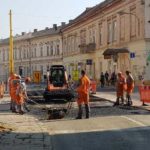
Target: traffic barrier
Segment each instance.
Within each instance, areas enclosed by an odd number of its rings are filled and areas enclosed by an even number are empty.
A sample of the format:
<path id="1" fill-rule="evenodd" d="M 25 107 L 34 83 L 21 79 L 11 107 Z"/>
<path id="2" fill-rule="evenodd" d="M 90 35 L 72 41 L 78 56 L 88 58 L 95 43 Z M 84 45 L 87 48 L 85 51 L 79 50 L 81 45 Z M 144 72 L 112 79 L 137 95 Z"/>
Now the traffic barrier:
<path id="1" fill-rule="evenodd" d="M 4 94 L 4 84 L 0 84 L 0 98 L 3 98 Z"/>
<path id="2" fill-rule="evenodd" d="M 90 87 L 90 93 L 92 94 L 96 94 L 96 81 L 95 80 L 91 80 Z"/>
<path id="3" fill-rule="evenodd" d="M 140 99 L 143 103 L 143 105 L 146 101 L 146 103 L 150 103 L 150 86 L 146 86 L 142 85 L 144 86 L 139 86 Z"/>

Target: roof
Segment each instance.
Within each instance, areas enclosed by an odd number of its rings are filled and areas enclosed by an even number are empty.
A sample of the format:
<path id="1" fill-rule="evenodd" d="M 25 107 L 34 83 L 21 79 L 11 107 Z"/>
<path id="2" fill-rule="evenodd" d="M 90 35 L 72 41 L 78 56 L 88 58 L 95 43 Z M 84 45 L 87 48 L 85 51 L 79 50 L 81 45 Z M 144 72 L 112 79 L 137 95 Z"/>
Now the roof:
<path id="1" fill-rule="evenodd" d="M 102 10 L 106 7 L 112 6 L 110 5 L 118 2 L 122 0 L 106 0 L 93 7 L 89 8 L 88 8 L 82 13 L 74 19 L 66 26 L 62 29 L 64 30 L 70 27 L 71 27 L 71 26 L 81 22 L 82 21 L 86 20 L 92 16 L 96 15 L 104 11 Z"/>
<path id="2" fill-rule="evenodd" d="M 103 54 L 103 55 L 107 56 L 105 55 L 114 55 L 120 53 L 129 53 L 129 50 L 126 48 L 108 48 L 110 49 L 106 49 Z"/>
<path id="3" fill-rule="evenodd" d="M 34 32 L 25 33 L 22 35 L 18 35 L 13 37 L 14 42 L 17 41 L 31 39 L 37 37 L 45 36 L 50 35 L 55 35 L 60 33 L 62 26 L 58 26 L 57 29 L 51 28 L 49 28 L 42 30 Z M 0 40 L 0 44 L 8 44 L 9 42 L 9 38 L 5 38 L 7 39 L 2 39 Z"/>

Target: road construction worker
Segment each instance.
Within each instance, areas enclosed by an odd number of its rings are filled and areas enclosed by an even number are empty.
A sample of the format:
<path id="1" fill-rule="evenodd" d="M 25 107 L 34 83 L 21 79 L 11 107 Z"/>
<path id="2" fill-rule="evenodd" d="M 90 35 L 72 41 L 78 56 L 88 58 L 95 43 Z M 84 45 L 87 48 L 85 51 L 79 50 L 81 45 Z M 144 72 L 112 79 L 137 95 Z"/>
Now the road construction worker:
<path id="1" fill-rule="evenodd" d="M 127 70 L 126 72 L 127 78 L 126 77 L 127 86 L 126 91 L 127 105 L 132 105 L 131 94 L 133 92 L 134 86 L 134 79 L 130 71 Z"/>
<path id="2" fill-rule="evenodd" d="M 119 100 L 121 97 L 121 103 L 124 104 L 124 89 L 126 84 L 126 80 L 121 71 L 120 73 L 119 71 L 116 85 L 116 93 L 117 97 L 116 101 L 114 105 L 119 105 Z"/>
<path id="3" fill-rule="evenodd" d="M 28 99 L 27 92 L 26 84 L 27 84 L 32 80 L 28 77 L 24 79 L 26 80 L 22 82 L 21 79 L 17 86 L 16 92 L 17 100 L 17 106 L 20 114 L 24 114 L 26 109 L 28 112 L 29 110 L 26 105 L 26 100 Z"/>
<path id="4" fill-rule="evenodd" d="M 86 114 L 86 118 L 89 118 L 90 111 L 89 102 L 89 95 L 90 81 L 88 77 L 86 75 L 84 70 L 81 71 L 81 76 L 79 85 L 77 89 L 78 95 L 79 96 L 77 102 L 79 110 L 78 111 L 78 117 L 77 115 L 76 119 L 82 119 L 82 112 L 83 114 L 82 109 L 82 105 L 84 102 Z"/>
<path id="5" fill-rule="evenodd" d="M 11 99 L 10 105 L 10 109 L 12 112 L 16 112 L 16 93 L 15 95 L 17 87 L 17 86 L 15 83 L 14 85 L 12 81 L 18 78 L 19 76 L 13 73 L 11 73 L 9 78 L 8 81 L 9 88 L 9 92 Z"/>
<path id="6" fill-rule="evenodd" d="M 26 81 L 21 82 L 21 87 L 23 91 L 24 101 L 24 109 L 28 111 L 29 113 L 29 110 L 27 106 L 27 102 L 25 102 L 29 99 L 27 95 L 27 84 L 31 82 L 31 81 L 30 77 L 26 77 L 25 80 Z"/>
<path id="7" fill-rule="evenodd" d="M 21 83 L 21 81 L 20 79 L 18 83 L 17 84 L 16 94 L 15 92 L 16 96 L 16 100 L 18 111 L 20 114 L 24 114 L 24 90 Z"/>

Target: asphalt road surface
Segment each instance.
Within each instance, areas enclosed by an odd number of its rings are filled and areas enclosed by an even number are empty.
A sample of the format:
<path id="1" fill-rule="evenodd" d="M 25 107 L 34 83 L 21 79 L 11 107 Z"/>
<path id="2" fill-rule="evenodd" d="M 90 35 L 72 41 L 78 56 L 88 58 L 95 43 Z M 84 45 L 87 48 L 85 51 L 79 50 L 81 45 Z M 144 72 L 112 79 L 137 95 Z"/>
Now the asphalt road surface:
<path id="1" fill-rule="evenodd" d="M 150 150 L 150 112 L 136 107 L 129 107 L 125 106 L 113 107 L 113 103 L 106 101 L 102 100 L 91 103 L 91 115 L 90 119 L 85 119 L 83 114 L 83 119 L 79 120 L 75 120 L 77 113 L 77 108 L 75 103 L 69 113 L 64 119 L 52 120 L 47 120 L 48 115 L 46 111 L 52 107 L 50 104 L 30 105 L 29 107 L 31 111 L 23 115 L 12 114 L 9 109 L 9 99 L 5 101 L 1 101 L 0 106 L 0 125 L 6 126 L 8 131 L 3 131 L 3 126 L 0 126 L 2 133 L 0 130 L 0 150 L 20 150 L 18 149 L 27 150 L 91 150 Z M 9 130 L 11 126 L 12 130 Z"/>

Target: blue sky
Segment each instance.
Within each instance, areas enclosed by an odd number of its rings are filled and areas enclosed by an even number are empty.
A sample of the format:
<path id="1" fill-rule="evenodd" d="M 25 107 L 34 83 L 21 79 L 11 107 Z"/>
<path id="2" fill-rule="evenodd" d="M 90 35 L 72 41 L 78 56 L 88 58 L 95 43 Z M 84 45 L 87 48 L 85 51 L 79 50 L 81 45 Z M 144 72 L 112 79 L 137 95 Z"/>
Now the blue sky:
<path id="1" fill-rule="evenodd" d="M 63 22 L 67 22 L 71 19 L 73 19 L 76 17 L 85 10 L 86 7 L 90 7 L 100 3 L 101 2 L 105 0 L 0 0 L 0 38 L 5 38 L 9 37 L 9 12 L 10 8 L 12 11 L 13 17 L 12 15 L 13 23 L 13 35 L 17 34 L 21 34 L 21 32 L 29 32 L 36 28 L 36 29 L 40 30 L 45 28 L 46 27 L 52 27 L 53 24 L 57 24 L 60 25 L 62 21 Z"/>

